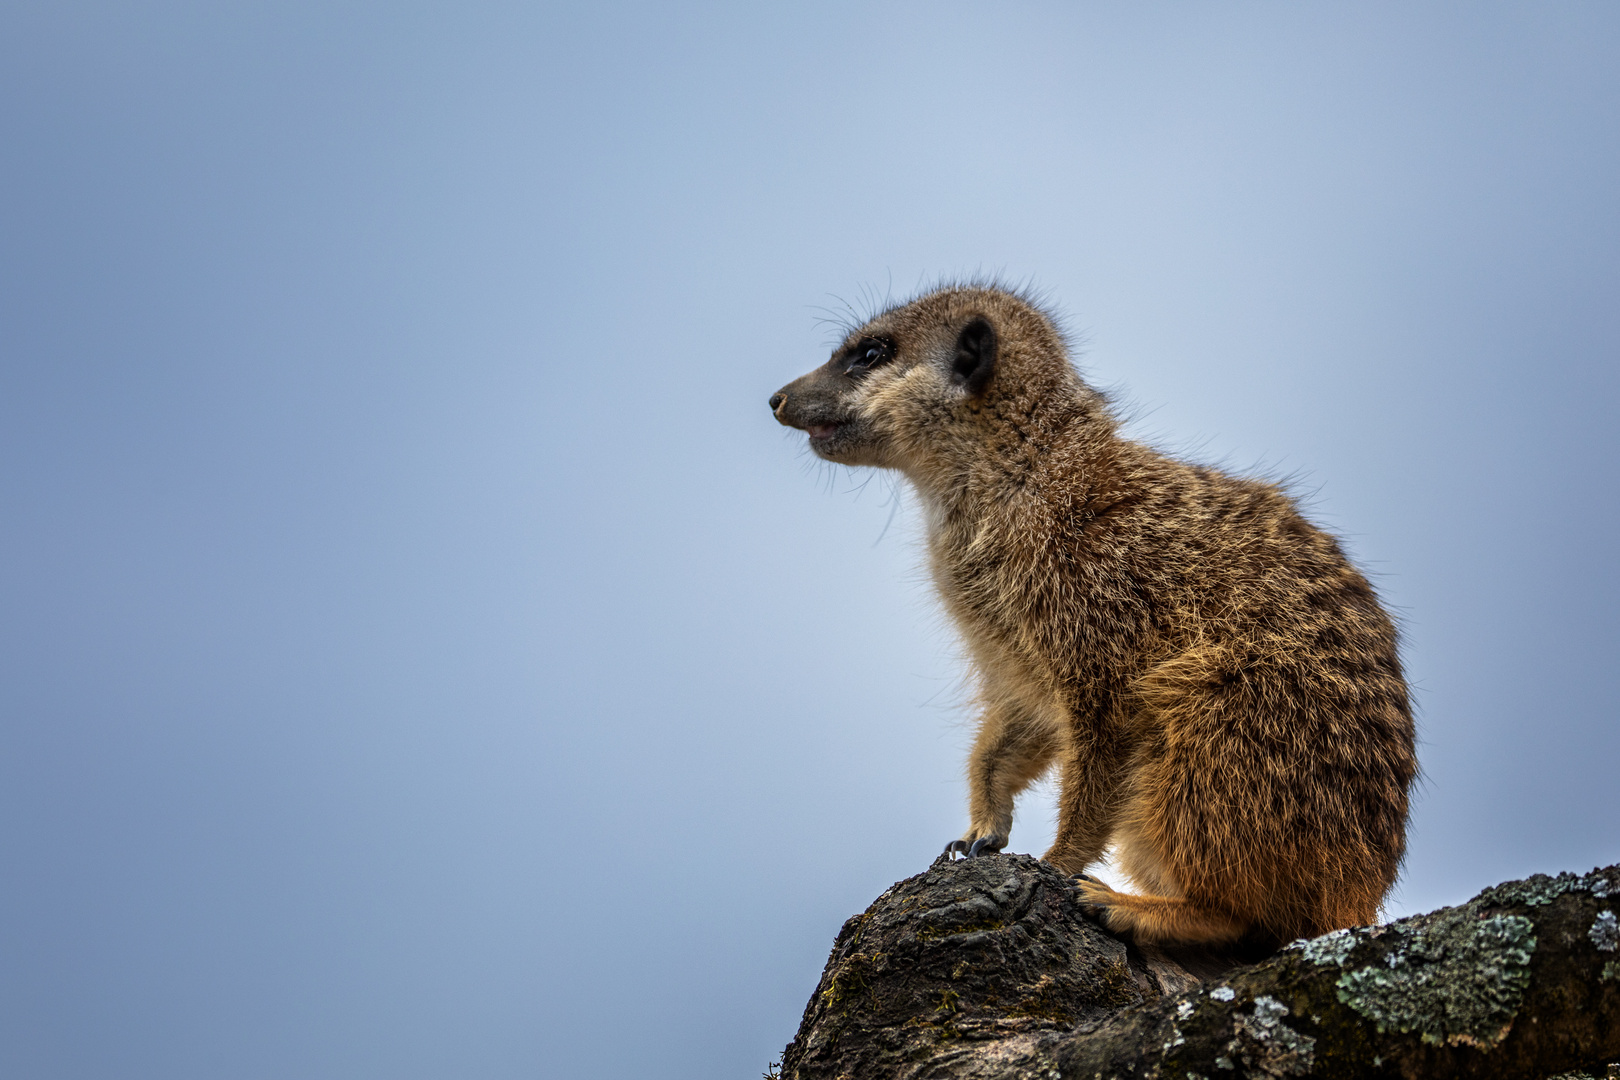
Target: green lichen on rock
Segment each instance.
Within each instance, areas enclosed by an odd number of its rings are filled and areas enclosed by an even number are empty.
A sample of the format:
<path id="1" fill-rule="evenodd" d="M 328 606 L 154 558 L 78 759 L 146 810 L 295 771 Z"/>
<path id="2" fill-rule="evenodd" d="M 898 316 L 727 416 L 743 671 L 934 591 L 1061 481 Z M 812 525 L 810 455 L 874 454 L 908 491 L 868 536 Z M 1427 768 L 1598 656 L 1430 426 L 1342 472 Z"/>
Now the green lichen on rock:
<path id="1" fill-rule="evenodd" d="M 1240 1013 L 1234 1020 L 1234 1036 L 1225 1048 L 1224 1059 L 1242 1061 L 1250 1075 L 1277 1077 L 1309 1075 L 1313 1065 L 1316 1040 L 1293 1029 L 1282 1021 L 1291 1010 L 1275 998 L 1263 995 L 1255 998 L 1253 1014 Z"/>
<path id="2" fill-rule="evenodd" d="M 1352 929 L 1340 929 L 1318 937 L 1297 942 L 1289 946 L 1290 949 L 1297 948 L 1301 950 L 1306 960 L 1321 966 L 1343 966 L 1359 941 Z"/>
<path id="3" fill-rule="evenodd" d="M 1599 913 L 1588 932 L 1588 936 L 1595 948 L 1601 951 L 1615 952 L 1620 946 L 1620 923 L 1612 910 L 1605 910 Z"/>
<path id="4" fill-rule="evenodd" d="M 1480 904 L 1494 906 L 1521 904 L 1529 906 L 1544 906 L 1571 892 L 1587 892 L 1601 899 L 1620 891 L 1610 883 L 1603 871 L 1596 870 L 1584 876 L 1565 871 L 1553 878 L 1539 873 L 1527 879 L 1501 884 L 1484 890 L 1475 901 Z"/>
<path id="5" fill-rule="evenodd" d="M 1536 1078 L 1578 1080 L 1620 1057 L 1620 909 L 1620 866 L 1581 876 L 1543 877 L 1492 888 L 1461 907 L 1295 942 L 1283 955 L 1223 964 L 1195 950 L 1133 950 L 1097 927 L 1066 876 L 1027 855 L 992 858 L 937 861 L 927 872 L 892 887 L 868 912 L 845 923 L 779 1074 L 797 1080 L 890 1076 L 997 1080 L 1004 1077 L 1155 1076 L 1165 1080 L 1263 1079 L 1312 1075 Z"/>
<path id="6" fill-rule="evenodd" d="M 1418 927 L 1399 922 L 1390 928 L 1402 938 L 1382 961 L 1346 972 L 1336 982 L 1339 1000 L 1376 1023 L 1378 1030 L 1417 1033 L 1430 1044 L 1466 1044 L 1488 1049 L 1501 1041 L 1511 1028 L 1530 978 L 1529 963 L 1536 946 L 1533 922 L 1520 916 L 1502 915 L 1480 918 L 1472 904 L 1446 913 Z"/>

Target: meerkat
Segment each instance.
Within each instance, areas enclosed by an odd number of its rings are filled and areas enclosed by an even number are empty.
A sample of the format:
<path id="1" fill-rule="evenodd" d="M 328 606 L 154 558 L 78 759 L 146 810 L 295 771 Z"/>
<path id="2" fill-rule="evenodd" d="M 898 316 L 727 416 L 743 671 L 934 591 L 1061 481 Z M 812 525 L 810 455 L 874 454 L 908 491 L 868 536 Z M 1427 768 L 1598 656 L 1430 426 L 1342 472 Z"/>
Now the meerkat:
<path id="1" fill-rule="evenodd" d="M 1147 944 L 1276 944 L 1374 921 L 1403 859 L 1409 788 L 1417 772 L 1411 714 L 1393 623 L 1333 538 L 1306 521 L 1278 486 L 1182 462 L 1122 436 L 1103 396 L 1081 380 L 1056 321 L 1027 298 L 994 286 L 945 287 L 883 312 L 847 335 L 825 364 L 769 397 L 778 421 L 808 433 L 812 452 L 831 463 L 895 469 L 912 483 L 925 510 L 930 573 L 967 649 L 982 710 L 968 767 L 970 827 L 945 850 L 980 858 L 1007 845 L 1016 794 L 1056 765 L 1060 775 L 1058 828 L 1045 861 L 1077 879 L 1079 894 L 1109 928 Z M 1116 891 L 1084 874 L 1111 847 L 1138 892 Z"/>

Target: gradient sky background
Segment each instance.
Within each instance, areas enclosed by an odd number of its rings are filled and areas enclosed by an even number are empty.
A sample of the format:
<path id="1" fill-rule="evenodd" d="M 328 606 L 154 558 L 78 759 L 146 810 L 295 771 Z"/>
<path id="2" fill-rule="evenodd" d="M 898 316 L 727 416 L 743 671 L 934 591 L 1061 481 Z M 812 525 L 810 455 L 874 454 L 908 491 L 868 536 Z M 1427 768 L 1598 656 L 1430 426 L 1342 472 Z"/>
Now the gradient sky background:
<path id="1" fill-rule="evenodd" d="M 1460 901 L 1501 878 L 1620 861 L 1615 804 L 1620 405 L 1620 9 L 1611 4 L 1449 4 L 594 6 L 470 3 L 97 4 L 11 1 L 0 16 L 0 1051 L 0 1075 L 45 1078 L 756 1077 L 792 1035 L 838 925 L 965 828 L 962 758 L 970 736 L 953 642 L 920 574 L 914 500 L 887 480 L 823 467 L 767 414 L 767 395 L 826 356 L 826 312 L 904 296 L 941 275 L 994 271 L 1044 289 L 1088 344 L 1082 370 L 1121 395 L 1139 437 L 1236 468 L 1289 476 L 1401 615 L 1427 770 L 1393 915 Z M 1050 791 L 1023 800 L 1011 848 L 1040 852 L 1052 833 Z"/>

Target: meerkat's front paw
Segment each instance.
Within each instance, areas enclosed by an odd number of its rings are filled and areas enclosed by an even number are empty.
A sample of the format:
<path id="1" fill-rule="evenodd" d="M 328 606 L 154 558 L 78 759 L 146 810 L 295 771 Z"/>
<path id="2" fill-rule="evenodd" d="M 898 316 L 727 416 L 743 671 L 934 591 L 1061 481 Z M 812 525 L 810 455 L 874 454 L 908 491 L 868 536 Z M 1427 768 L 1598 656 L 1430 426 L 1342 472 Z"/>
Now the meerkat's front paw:
<path id="1" fill-rule="evenodd" d="M 1007 837 L 997 834 L 987 834 L 978 836 L 970 841 L 966 838 L 955 840 L 946 845 L 944 850 L 946 854 L 961 854 L 965 858 L 975 858 L 985 854 L 999 854 L 1007 842 Z"/>

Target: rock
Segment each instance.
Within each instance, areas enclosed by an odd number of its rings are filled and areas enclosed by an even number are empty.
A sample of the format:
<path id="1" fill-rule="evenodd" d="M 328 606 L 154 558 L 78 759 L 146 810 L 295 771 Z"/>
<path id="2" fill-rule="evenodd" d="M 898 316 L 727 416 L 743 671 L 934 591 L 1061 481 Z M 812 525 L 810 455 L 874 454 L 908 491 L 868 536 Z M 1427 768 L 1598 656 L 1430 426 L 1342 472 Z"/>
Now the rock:
<path id="1" fill-rule="evenodd" d="M 1142 955 L 1083 915 L 1071 880 L 1030 855 L 1007 855 L 969 860 L 937 859 L 927 872 L 896 884 L 842 928 L 796 1039 L 784 1054 L 783 1074 L 800 1078 L 1006 1075 L 1039 1059 L 1054 1035 L 1097 1023 L 1126 1008 L 1198 986 L 1200 981 L 1163 951 Z M 990 1039 L 1003 1043 L 987 1053 Z"/>
<path id="2" fill-rule="evenodd" d="M 1342 931 L 1295 945 L 1268 959 L 1209 950 L 1138 948 L 1104 931 L 1081 909 L 1071 880 L 1029 855 L 954 860 L 942 856 L 924 873 L 898 883 L 844 925 L 780 1070 L 786 1080 L 922 1080 L 926 1078 L 1209 1077 L 1545 1077 L 1561 1068 L 1606 1074 L 1605 1062 L 1620 1056 L 1620 974 L 1613 927 L 1620 890 L 1620 868 L 1503 884 L 1463 905 L 1381 927 Z"/>

